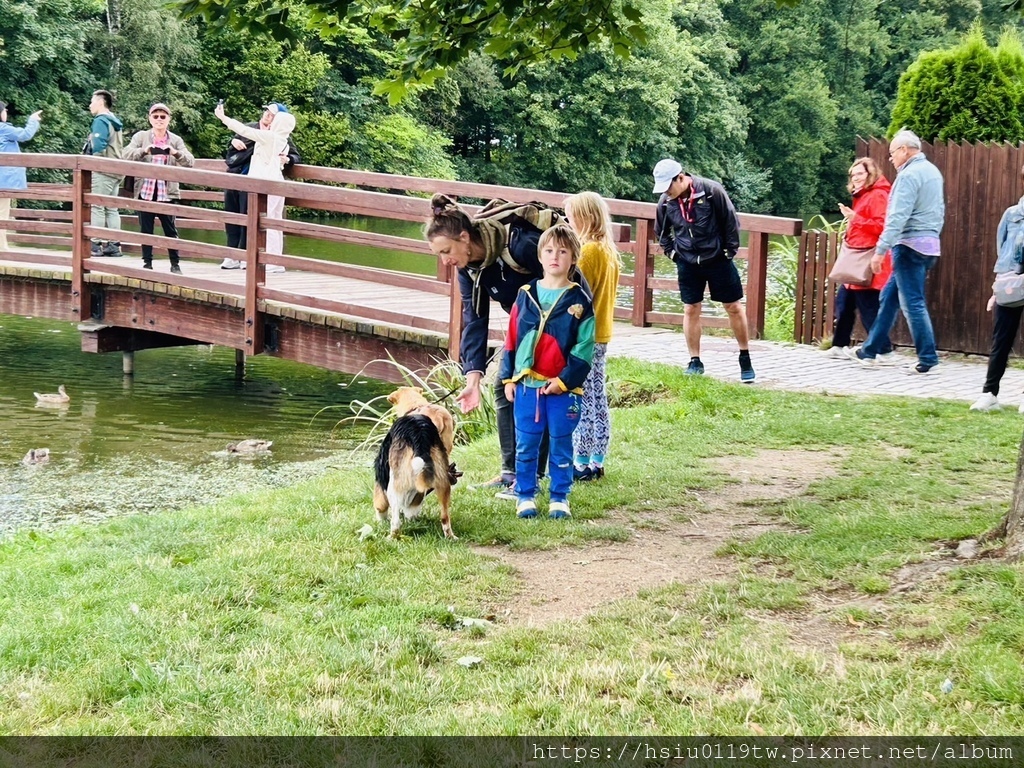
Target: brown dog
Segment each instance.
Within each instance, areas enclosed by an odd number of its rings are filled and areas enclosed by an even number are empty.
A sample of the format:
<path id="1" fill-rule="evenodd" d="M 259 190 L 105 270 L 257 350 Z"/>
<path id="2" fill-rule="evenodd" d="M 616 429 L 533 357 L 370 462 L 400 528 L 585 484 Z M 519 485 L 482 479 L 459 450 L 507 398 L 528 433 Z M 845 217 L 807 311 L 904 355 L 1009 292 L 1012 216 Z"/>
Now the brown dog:
<path id="1" fill-rule="evenodd" d="M 397 416 L 401 417 L 411 414 L 421 414 L 427 416 L 435 425 L 447 452 L 451 453 L 454 442 L 454 419 L 450 412 L 442 406 L 430 403 L 423 397 L 422 390 L 417 387 L 400 387 L 388 396 L 388 400 L 393 406 Z"/>
<path id="2" fill-rule="evenodd" d="M 375 462 L 375 482 L 373 502 L 379 520 L 386 520 L 390 510 L 390 535 L 396 538 L 403 517 L 410 519 L 418 516 L 423 499 L 431 490 L 435 492 L 440 506 L 440 519 L 446 538 L 456 539 L 450 523 L 449 508 L 453 477 L 450 471 L 447 450 L 433 421 L 424 414 L 412 413 L 400 417 L 394 423 L 382 443 Z"/>

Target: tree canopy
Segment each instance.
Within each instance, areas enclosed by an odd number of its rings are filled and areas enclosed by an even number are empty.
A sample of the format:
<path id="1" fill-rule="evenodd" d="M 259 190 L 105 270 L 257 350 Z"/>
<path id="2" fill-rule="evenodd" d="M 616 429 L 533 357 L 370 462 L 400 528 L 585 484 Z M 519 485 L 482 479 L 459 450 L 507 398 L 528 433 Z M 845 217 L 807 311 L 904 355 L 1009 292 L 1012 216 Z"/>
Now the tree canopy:
<path id="1" fill-rule="evenodd" d="M 507 61 L 506 74 L 511 74 L 524 64 L 543 59 L 573 58 L 597 43 L 606 42 L 622 57 L 646 38 L 639 5 L 632 0 L 456 0 L 422 0 L 418 2 L 361 2 L 357 0 L 301 0 L 301 8 L 308 25 L 327 38 L 345 34 L 352 26 L 377 31 L 394 42 L 398 55 L 387 78 L 381 80 L 378 90 L 389 94 L 394 102 L 405 96 L 411 84 L 430 84 L 476 51 Z M 214 25 L 270 35 L 278 39 L 294 39 L 293 7 L 275 0 L 175 0 L 185 17 L 200 17 Z"/>

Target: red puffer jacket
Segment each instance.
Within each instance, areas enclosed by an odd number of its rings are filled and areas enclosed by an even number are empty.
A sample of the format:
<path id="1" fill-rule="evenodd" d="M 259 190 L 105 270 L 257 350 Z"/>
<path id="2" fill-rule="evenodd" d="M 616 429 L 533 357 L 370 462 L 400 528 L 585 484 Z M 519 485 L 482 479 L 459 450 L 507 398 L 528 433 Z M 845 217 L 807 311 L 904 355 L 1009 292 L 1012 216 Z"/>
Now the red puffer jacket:
<path id="1" fill-rule="evenodd" d="M 845 239 L 847 244 L 852 248 L 861 249 L 874 248 L 884 228 L 885 217 L 891 186 L 890 182 L 883 175 L 873 185 L 853 194 L 853 205 L 854 215 L 848 226 Z M 890 277 L 892 270 L 891 253 L 886 253 L 879 273 L 875 275 L 870 286 L 858 286 L 846 285 L 848 289 L 857 290 L 866 288 L 880 290 Z"/>

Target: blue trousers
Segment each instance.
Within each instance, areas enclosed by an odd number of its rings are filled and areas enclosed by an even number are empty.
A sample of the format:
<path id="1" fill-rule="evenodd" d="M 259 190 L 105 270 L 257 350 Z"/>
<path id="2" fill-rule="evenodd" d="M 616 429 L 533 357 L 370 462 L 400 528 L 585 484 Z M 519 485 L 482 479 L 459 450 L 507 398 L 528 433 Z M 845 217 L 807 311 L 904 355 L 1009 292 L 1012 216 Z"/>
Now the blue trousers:
<path id="1" fill-rule="evenodd" d="M 549 451 L 550 501 L 566 501 L 573 482 L 573 454 L 572 434 L 579 422 L 582 398 L 577 394 L 542 395 L 539 388 L 532 388 L 518 382 L 515 389 L 514 411 L 516 434 L 516 480 L 515 491 L 520 500 L 533 499 L 537 491 L 537 480 L 541 441 L 546 430 L 550 436 Z"/>
<path id="2" fill-rule="evenodd" d="M 861 349 L 863 355 L 871 359 L 884 352 L 884 346 L 896 318 L 897 309 L 901 309 L 907 321 L 915 346 L 920 364 L 931 367 L 938 363 L 934 333 L 925 299 L 925 280 L 928 272 L 936 263 L 937 257 L 922 254 L 904 245 L 896 245 L 892 248 L 893 266 L 893 275 L 882 290 L 878 315 L 867 340 Z"/>

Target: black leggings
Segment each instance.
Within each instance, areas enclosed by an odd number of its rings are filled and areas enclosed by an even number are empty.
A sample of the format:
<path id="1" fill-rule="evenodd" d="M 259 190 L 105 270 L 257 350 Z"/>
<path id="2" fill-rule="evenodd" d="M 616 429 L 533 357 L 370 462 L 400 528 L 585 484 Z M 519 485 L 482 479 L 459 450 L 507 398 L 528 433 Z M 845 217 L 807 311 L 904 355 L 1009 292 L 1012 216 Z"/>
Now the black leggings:
<path id="1" fill-rule="evenodd" d="M 1001 379 L 1005 372 L 1009 355 L 1011 351 L 1019 329 L 1021 318 L 1024 313 L 1024 306 L 1016 307 L 1006 307 L 996 304 L 994 308 L 994 323 L 992 345 L 983 392 L 998 396 Z"/>

